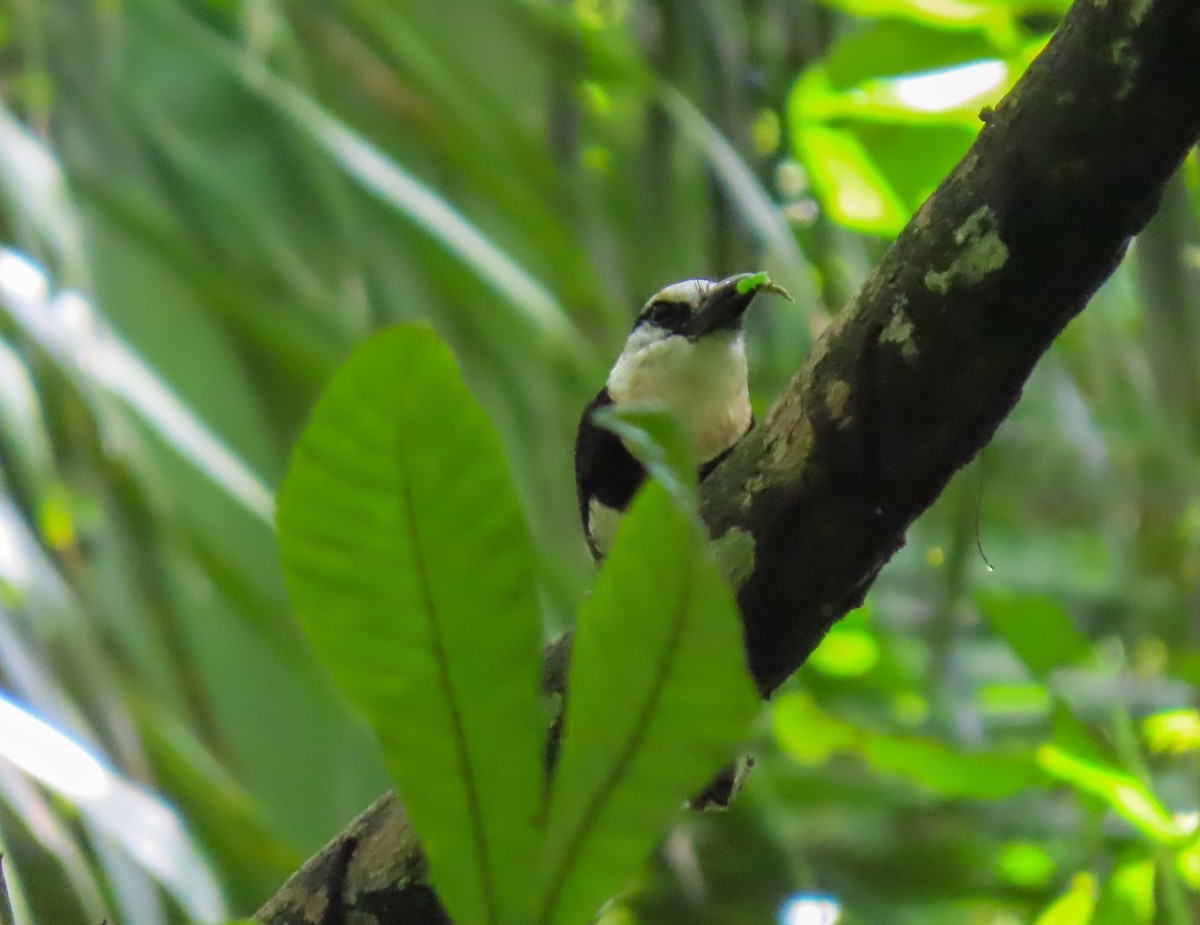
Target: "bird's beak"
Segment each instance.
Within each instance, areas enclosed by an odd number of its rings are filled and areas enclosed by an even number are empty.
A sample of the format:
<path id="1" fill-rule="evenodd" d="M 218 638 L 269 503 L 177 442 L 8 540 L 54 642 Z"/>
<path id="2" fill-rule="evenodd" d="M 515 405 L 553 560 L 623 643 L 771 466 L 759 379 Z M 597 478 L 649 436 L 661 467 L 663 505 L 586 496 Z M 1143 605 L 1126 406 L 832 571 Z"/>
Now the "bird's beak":
<path id="1" fill-rule="evenodd" d="M 713 284 L 699 309 L 693 317 L 689 326 L 688 339 L 695 340 L 720 330 L 736 330 L 739 326 L 743 315 L 760 288 L 768 288 L 760 283 L 766 280 L 766 274 L 742 273 L 727 278 Z"/>

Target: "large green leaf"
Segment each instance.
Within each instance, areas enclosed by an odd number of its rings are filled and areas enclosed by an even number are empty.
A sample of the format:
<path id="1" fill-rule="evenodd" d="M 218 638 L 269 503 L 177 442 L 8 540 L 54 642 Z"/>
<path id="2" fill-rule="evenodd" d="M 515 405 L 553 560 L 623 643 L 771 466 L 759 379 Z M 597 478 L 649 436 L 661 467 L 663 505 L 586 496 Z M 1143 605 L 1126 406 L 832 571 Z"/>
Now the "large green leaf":
<path id="1" fill-rule="evenodd" d="M 563 752 L 553 789 L 541 868 L 539 921 L 548 925 L 575 925 L 591 920 L 602 903 L 626 885 L 687 797 L 696 795 L 721 765 L 731 760 L 759 703 L 744 662 L 736 606 L 694 520 L 679 510 L 661 484 L 650 482 L 623 521 L 598 583 L 580 611 L 573 649 Z"/>
<path id="2" fill-rule="evenodd" d="M 462 382 L 452 356 L 430 329 L 401 326 L 365 342 L 328 384 L 298 445 L 279 499 L 278 523 L 285 574 L 295 607 L 314 647 L 345 694 L 362 709 L 383 744 L 386 759 L 426 853 L 438 895 L 457 923 L 509 921 L 521 900 L 536 838 L 533 826 L 541 790 L 539 716 L 540 630 L 530 542 L 497 435 Z"/>

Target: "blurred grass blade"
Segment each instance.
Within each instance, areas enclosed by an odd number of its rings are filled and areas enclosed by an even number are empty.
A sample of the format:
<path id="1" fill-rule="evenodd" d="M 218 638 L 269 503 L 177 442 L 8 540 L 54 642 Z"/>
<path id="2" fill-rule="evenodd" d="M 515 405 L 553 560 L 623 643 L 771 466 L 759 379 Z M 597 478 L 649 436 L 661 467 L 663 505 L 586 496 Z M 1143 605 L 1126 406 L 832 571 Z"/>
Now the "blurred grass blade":
<path id="1" fill-rule="evenodd" d="M 3 837 L 3 832 L 0 832 L 0 890 L 3 894 L 0 899 L 3 906 L 0 910 L 0 925 L 13 925 L 17 921 L 24 922 L 33 921 L 24 897 L 24 891 L 19 876 L 9 861 L 6 867 L 5 859 L 11 859 L 12 855 Z M 15 913 L 20 913 L 20 919 L 16 918 Z"/>
<path id="2" fill-rule="evenodd" d="M 14 925 L 15 921 L 12 902 L 10 901 L 9 891 L 3 865 L 3 854 L 0 852 L 0 925 Z"/>
<path id="3" fill-rule="evenodd" d="M 0 799 L 7 813 L 13 814 L 32 836 L 33 841 L 52 855 L 64 873 L 75 900 L 89 917 L 96 922 L 102 920 L 105 913 L 105 905 L 101 887 L 85 853 L 75 839 L 75 835 L 52 808 L 52 800 L 25 775 L 9 762 L 0 762 Z M 0 850 L 6 863 L 16 855 L 7 854 L 1 837 Z M 34 921 L 30 915 L 24 914 L 18 921 Z M 9 875 L 15 876 L 16 871 L 9 865 Z M 22 904 L 21 897 L 14 895 L 15 900 Z"/>
<path id="4" fill-rule="evenodd" d="M 816 305 L 820 304 L 809 266 L 783 214 L 749 167 L 729 142 L 689 100 L 673 86 L 662 84 L 658 90 L 659 99 L 682 133 L 701 151 L 716 175 L 729 192 L 731 200 L 745 222 L 761 239 L 765 247 L 772 274 L 789 290 L 799 305 Z"/>
<path id="5" fill-rule="evenodd" d="M 10 344 L 0 339 L 0 443 L 3 447 L 5 459 L 9 461 L 13 481 L 32 503 L 38 508 L 60 489 L 57 468 L 36 386 L 23 358 Z"/>
<path id="6" fill-rule="evenodd" d="M 195 920 L 214 923 L 225 916 L 224 904 L 214 877 L 173 810 L 154 796 L 117 776 L 79 744 L 0 694 L 0 753 L 73 807 L 106 838 L 119 845 L 138 865 L 156 878 Z"/>
<path id="7" fill-rule="evenodd" d="M 424 849 L 438 896 L 456 922 L 494 924 L 513 920 L 527 900 L 527 874 L 536 841 L 534 822 L 541 793 L 540 624 L 531 543 L 498 437 L 463 381 L 450 350 L 427 328 L 398 327 L 363 343 L 327 385 L 295 450 L 279 499 L 279 540 L 291 600 L 312 644 L 343 692 L 363 711 L 383 745 L 384 755 Z"/>
<path id="8" fill-rule="evenodd" d="M 43 246 L 52 256 L 54 271 L 71 285 L 86 286 L 89 282 L 79 228 L 62 170 L 54 156 L 37 137 L 31 134 L 0 101 L 0 183 L 6 200 L 11 204 L 16 226 L 24 232 L 26 246 L 39 251 Z"/>
<path id="9" fill-rule="evenodd" d="M 82 395 L 95 397 L 97 391 L 119 399 L 169 444 L 242 505 L 263 520 L 270 522 L 273 510 L 271 494 L 261 479 L 192 412 L 188 407 L 130 346 L 123 342 L 97 314 L 90 302 L 76 291 L 64 291 L 52 298 L 46 274 L 23 254 L 0 247 L 0 307 L 80 384 Z M 104 407 L 97 407 L 101 419 Z"/>
<path id="10" fill-rule="evenodd" d="M 720 767 L 731 760 L 760 704 L 744 662 L 737 608 L 693 519 L 678 509 L 661 483 L 650 481 L 620 524 L 616 541 L 593 592 L 580 609 L 571 656 L 562 756 L 553 785 L 541 867 L 539 922 L 545 925 L 570 925 L 591 920 L 602 903 L 626 887 L 685 800 L 697 794 Z"/>
<path id="11" fill-rule="evenodd" d="M 539 333 L 571 352 L 584 349 L 577 330 L 552 295 L 445 200 L 364 139 L 313 102 L 311 98 L 275 76 L 254 59 L 243 58 L 241 70 L 248 84 L 326 150 L 351 178 L 405 215 L 444 245 L 531 322 Z"/>
<path id="12" fill-rule="evenodd" d="M 564 310 L 546 288 L 521 267 L 446 200 L 292 84 L 271 72 L 262 61 L 171 13 L 170 29 L 186 29 L 190 39 L 236 76 L 250 92 L 262 99 L 326 152 L 352 180 L 407 217 L 445 247 L 483 280 L 529 323 L 535 335 L 572 360 L 590 361 L 590 349 Z M 167 15 L 156 10 L 154 16 Z"/>

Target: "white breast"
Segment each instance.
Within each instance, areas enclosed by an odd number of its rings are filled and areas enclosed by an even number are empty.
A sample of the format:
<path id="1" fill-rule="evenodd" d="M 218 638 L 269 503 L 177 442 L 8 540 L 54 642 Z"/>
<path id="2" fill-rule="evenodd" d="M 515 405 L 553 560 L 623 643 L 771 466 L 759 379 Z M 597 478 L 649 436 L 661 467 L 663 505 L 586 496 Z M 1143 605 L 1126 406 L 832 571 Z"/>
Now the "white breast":
<path id="1" fill-rule="evenodd" d="M 634 332 L 608 378 L 607 388 L 615 403 L 659 401 L 663 403 L 691 427 L 697 461 L 703 463 L 722 453 L 735 443 L 750 426 L 751 414 L 747 383 L 747 365 L 741 332 L 716 333 L 693 343 L 680 336 L 664 336 L 656 327 L 645 325 Z"/>

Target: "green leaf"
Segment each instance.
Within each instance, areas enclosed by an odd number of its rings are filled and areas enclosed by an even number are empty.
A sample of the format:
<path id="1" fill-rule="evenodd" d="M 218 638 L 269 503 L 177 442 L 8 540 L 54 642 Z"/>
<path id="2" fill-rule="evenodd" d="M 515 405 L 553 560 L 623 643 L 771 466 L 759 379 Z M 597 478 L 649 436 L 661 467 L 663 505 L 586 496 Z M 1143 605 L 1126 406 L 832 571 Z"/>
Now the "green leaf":
<path id="1" fill-rule="evenodd" d="M 1098 797 L 1153 841 L 1168 844 L 1178 844 L 1185 834 L 1150 791 L 1137 779 L 1123 771 L 1082 758 L 1055 745 L 1047 744 L 1038 748 L 1037 762 L 1047 773 L 1069 783 L 1077 789 Z"/>
<path id="2" fill-rule="evenodd" d="M 992 799 L 1010 795 L 1026 789 L 1038 781 L 1040 774 L 1028 754 L 993 752 L 971 753 L 958 751 L 938 741 L 912 737 L 874 735 L 865 740 L 863 750 L 864 756 L 872 765 L 903 777 L 946 797 Z"/>
<path id="3" fill-rule="evenodd" d="M 870 671 L 878 662 L 880 655 L 880 647 L 874 635 L 864 627 L 846 626 L 838 624 L 831 629 L 808 659 L 808 665 L 817 671 L 832 677 L 855 677 Z"/>
<path id="4" fill-rule="evenodd" d="M 816 766 L 822 764 L 836 751 L 855 748 L 862 734 L 854 725 L 819 708 L 808 693 L 791 692 L 775 697 L 771 704 L 772 729 L 779 747 L 794 760 L 803 765 Z"/>
<path id="5" fill-rule="evenodd" d="M 882 235 L 897 235 L 909 218 L 909 212 L 887 180 L 853 133 L 814 122 L 805 122 L 798 125 L 797 139 L 798 155 L 810 172 L 814 187 L 835 219 L 849 228 Z"/>
<path id="6" fill-rule="evenodd" d="M 1193 837 L 1191 841 L 1187 844 L 1177 853 L 1175 861 L 1175 869 L 1186 884 L 1194 891 L 1200 891 L 1200 838 Z"/>
<path id="7" fill-rule="evenodd" d="M 698 480 L 691 435 L 684 422 L 670 413 L 663 403 L 628 403 L 620 406 L 610 405 L 593 413 L 593 421 L 616 434 L 645 467 L 651 476 L 662 484 L 682 508 L 690 510 L 695 508 L 695 492 Z"/>
<path id="8" fill-rule="evenodd" d="M 1074 877 L 1071 887 L 1048 907 L 1043 912 L 1036 920 L 1035 925 L 1088 925 L 1095 905 L 1095 896 L 1096 886 L 1094 876 L 1081 872 Z"/>
<path id="9" fill-rule="evenodd" d="M 876 733 L 841 719 L 821 709 L 807 694 L 790 693 L 778 697 L 772 704 L 772 721 L 775 737 L 782 750 L 803 765 L 820 765 L 836 751 L 849 751 L 859 755 L 877 770 L 897 775 L 943 796 L 991 799 L 1019 792 L 1037 782 L 1039 773 L 1030 756 L 1020 753 L 983 752 L 977 753 L 959 752 L 936 740 Z"/>
<path id="10" fill-rule="evenodd" d="M 346 696 L 362 710 L 383 745 L 384 754 L 426 853 L 439 897 L 456 922 L 495 923 L 510 920 L 522 901 L 536 838 L 533 826 L 541 791 L 539 712 L 540 632 L 530 541 L 498 439 L 480 406 L 466 390 L 450 352 L 429 329 L 403 326 L 365 342 L 329 382 L 298 444 L 279 499 L 278 523 L 285 576 L 297 612 L 313 646 Z"/>
<path id="11" fill-rule="evenodd" d="M 1090 925 L 1152 925 L 1155 913 L 1155 860 L 1144 858 L 1125 862 L 1116 868 L 1103 888 Z"/>
<path id="12" fill-rule="evenodd" d="M 1028 888 L 1044 888 L 1055 874 L 1057 864 L 1052 854 L 1045 845 L 1027 841 L 1014 841 L 998 846 L 995 864 L 995 873 L 1000 880 L 1018 886 Z"/>
<path id="13" fill-rule="evenodd" d="M 975 601 L 992 628 L 1004 638 L 1032 674 L 1043 681 L 1054 668 L 1091 658 L 1091 643 L 1071 622 L 1060 604 L 1049 598 L 993 590 L 977 593 Z"/>
<path id="14" fill-rule="evenodd" d="M 993 36 L 998 41 L 1010 40 L 1017 33 L 1017 26 L 1007 6 L 976 0 L 821 0 L 824 4 L 859 17 L 908 20 L 933 28 L 949 30 L 980 30 Z"/>
<path id="15" fill-rule="evenodd" d="M 545 925 L 573 925 L 590 920 L 603 902 L 625 887 L 686 799 L 697 794 L 721 766 L 731 760 L 760 704 L 745 665 L 736 605 L 711 558 L 696 522 L 677 508 L 661 484 L 649 482 L 622 521 L 614 545 L 592 595 L 581 608 L 573 648 L 563 751 L 552 793 L 540 878 L 541 908 L 537 920 Z"/>
<path id="16" fill-rule="evenodd" d="M 1142 722 L 1142 732 L 1151 751 L 1155 753 L 1163 753 L 1180 754 L 1200 749 L 1200 712 L 1193 709 L 1181 709 L 1160 711 L 1145 718 Z"/>

